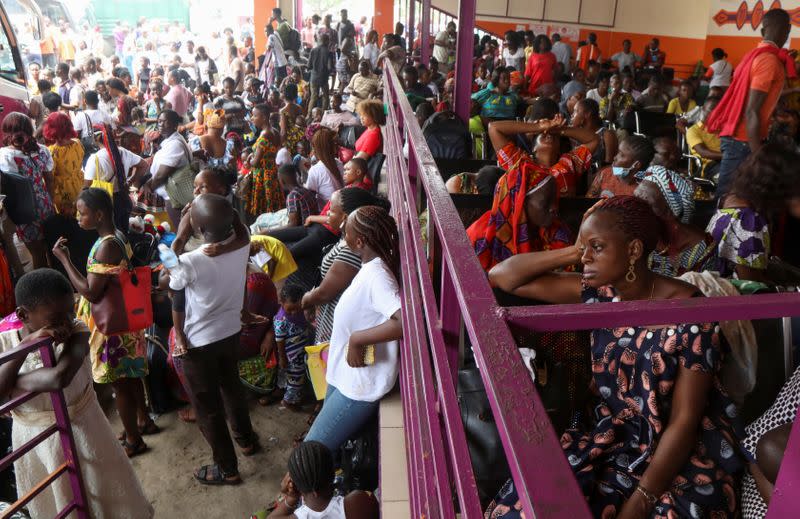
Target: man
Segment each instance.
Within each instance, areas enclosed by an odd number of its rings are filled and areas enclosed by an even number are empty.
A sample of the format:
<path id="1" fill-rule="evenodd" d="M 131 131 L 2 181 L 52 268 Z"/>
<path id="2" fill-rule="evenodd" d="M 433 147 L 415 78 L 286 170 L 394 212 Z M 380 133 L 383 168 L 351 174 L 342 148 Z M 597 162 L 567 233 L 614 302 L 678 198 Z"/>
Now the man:
<path id="1" fill-rule="evenodd" d="M 190 217 L 194 228 L 202 234 L 205 246 L 180 256 L 178 266 L 170 270 L 170 289 L 183 292 L 185 303 L 185 320 L 181 340 L 188 350 L 183 359 L 184 371 L 190 399 L 196 412 L 199 428 L 212 450 L 214 465 L 205 465 L 195 472 L 195 477 L 201 484 L 241 484 L 237 458 L 226 421 L 227 415 L 234 438 L 246 456 L 254 454 L 259 448 L 257 437 L 252 427 L 246 400 L 238 375 L 238 353 L 241 328 L 241 315 L 245 291 L 245 273 L 249 255 L 249 241 L 235 250 L 212 257 L 205 252 L 208 245 L 233 243 L 237 238 L 234 226 L 237 219 L 230 202 L 222 195 L 206 194 L 196 197 L 190 209 Z"/>
<path id="2" fill-rule="evenodd" d="M 55 37 L 55 28 L 48 17 L 44 17 L 44 31 L 40 45 L 40 50 L 42 58 L 42 64 L 46 67 L 54 67 L 57 63 Z"/>
<path id="3" fill-rule="evenodd" d="M 396 36 L 396 43 L 405 50 L 407 50 L 407 44 L 406 40 L 403 36 L 405 31 L 404 24 L 400 22 L 396 22 L 394 35 Z"/>
<path id="4" fill-rule="evenodd" d="M 99 59 L 90 58 L 86 63 L 84 67 L 85 76 L 86 78 L 87 88 L 92 90 L 96 89 L 97 82 L 103 79 L 103 76 L 98 69 L 98 63 Z"/>
<path id="5" fill-rule="evenodd" d="M 644 58 L 644 67 L 657 72 L 661 70 L 665 62 L 665 53 L 659 49 L 660 42 L 658 38 L 653 38 L 649 44 L 645 49 Z"/>
<path id="6" fill-rule="evenodd" d="M 245 67 L 243 62 L 238 56 L 238 51 L 236 45 L 232 45 L 228 47 L 227 62 L 227 77 L 231 78 L 235 81 L 234 90 L 237 95 L 241 94 L 244 89 L 244 85 Z M 270 25 L 267 25 L 268 29 L 272 29 Z M 225 76 L 219 79 L 224 80 Z M 267 51 L 269 54 L 269 46 Z"/>
<path id="7" fill-rule="evenodd" d="M 56 68 L 56 75 L 58 79 L 57 84 L 57 93 L 62 97 L 62 104 L 69 105 L 70 93 L 75 84 L 70 81 L 70 68 L 67 63 L 61 62 Z"/>
<path id="8" fill-rule="evenodd" d="M 107 124 L 113 127 L 114 123 L 110 115 L 106 112 L 98 108 L 99 104 L 99 97 L 97 91 L 89 90 L 84 93 L 84 98 L 86 109 L 82 111 L 75 112 L 72 116 L 73 127 L 80 138 L 88 137 L 93 134 L 93 126 L 99 124 Z"/>
<path id="9" fill-rule="evenodd" d="M 734 173 L 740 164 L 752 153 L 758 150 L 768 135 L 771 116 L 778 102 L 785 82 L 787 66 L 791 76 L 795 74 L 791 57 L 782 48 L 787 41 L 791 27 L 789 14 L 783 9 L 772 9 L 763 16 L 761 32 L 764 39 L 758 46 L 743 57 L 736 69 L 733 80 L 721 101 L 709 117 L 706 124 L 708 131 L 720 134 L 722 156 L 717 187 L 717 198 L 726 194 L 733 180 Z"/>
<path id="10" fill-rule="evenodd" d="M 346 106 L 349 111 L 355 112 L 358 104 L 362 101 L 377 96 L 381 88 L 381 83 L 379 77 L 372 73 L 369 60 L 362 60 L 359 64 L 359 72 L 353 76 L 349 84 L 345 89 L 345 92 L 350 94 Z"/>
<path id="11" fill-rule="evenodd" d="M 41 93 L 38 88 L 38 82 L 41 78 L 41 65 L 36 62 L 31 62 L 28 66 L 28 89 L 32 95 L 40 95 Z"/>
<path id="12" fill-rule="evenodd" d="M 667 95 L 663 93 L 663 87 L 661 79 L 657 76 L 653 76 L 650 80 L 647 88 L 636 101 L 637 108 L 645 111 L 659 113 L 665 113 L 669 100 Z"/>
<path id="13" fill-rule="evenodd" d="M 96 84 L 96 90 L 99 100 L 98 105 L 98 109 L 110 114 L 114 113 L 115 104 L 114 99 L 111 94 L 105 80 L 99 80 Z"/>
<path id="14" fill-rule="evenodd" d="M 552 35 L 552 46 L 551 51 L 556 57 L 557 62 L 562 63 L 564 68 L 564 73 L 569 73 L 572 54 L 572 47 L 568 44 L 562 41 L 560 34 L 556 33 Z"/>
<path id="15" fill-rule="evenodd" d="M 192 99 L 192 95 L 190 91 L 184 87 L 180 80 L 180 76 L 178 70 L 173 70 L 168 73 L 168 84 L 170 88 L 164 99 L 171 104 L 172 108 L 178 115 L 181 121 L 185 121 L 189 106 Z"/>
<path id="16" fill-rule="evenodd" d="M 417 69 L 412 65 L 407 65 L 403 68 L 402 75 L 402 81 L 405 92 L 413 109 L 422 102 L 429 100 L 435 96 L 428 87 L 419 82 L 419 77 Z"/>
<path id="17" fill-rule="evenodd" d="M 239 57 L 246 63 L 255 63 L 255 52 L 253 44 L 253 37 L 247 36 L 244 40 L 243 46 L 239 50 Z"/>
<path id="18" fill-rule="evenodd" d="M 73 85 L 69 93 L 69 100 L 68 104 L 70 109 L 81 110 L 85 107 L 84 102 L 84 96 L 86 88 L 83 84 L 83 74 L 81 68 L 72 68 L 70 71 L 70 80 Z"/>
<path id="19" fill-rule="evenodd" d="M 267 53 L 274 67 L 275 75 L 275 84 L 279 85 L 287 75 L 287 61 L 282 40 L 269 23 L 265 28 L 267 39 Z M 237 92 L 241 92 L 244 89 L 237 89 Z"/>
<path id="20" fill-rule="evenodd" d="M 320 39 L 324 33 L 328 35 L 329 63 L 329 76 L 335 83 L 335 71 L 336 53 L 339 43 L 337 31 L 331 27 L 332 21 L 332 15 L 329 14 L 325 16 L 323 23 L 323 27 L 321 27 L 318 34 L 319 34 Z"/>
<path id="21" fill-rule="evenodd" d="M 340 12 L 340 21 L 337 25 L 337 36 L 339 42 L 344 42 L 345 38 L 351 38 L 355 41 L 356 34 L 354 25 L 348 18 L 348 13 L 347 9 L 342 9 Z"/>
<path id="22" fill-rule="evenodd" d="M 288 22 L 288 21 L 283 18 L 281 9 L 276 7 L 272 9 L 272 16 L 267 24 L 271 26 L 275 21 L 277 25 L 275 31 L 281 39 L 282 47 L 287 46 L 288 42 L 289 34 L 292 28 Z"/>
<path id="23" fill-rule="evenodd" d="M 381 52 L 378 57 L 377 61 L 379 69 L 385 66 L 385 60 L 388 60 L 397 74 L 405 63 L 406 53 L 405 47 L 400 45 L 400 38 L 395 34 L 386 33 L 383 37 Z"/>
<path id="24" fill-rule="evenodd" d="M 686 141 L 689 149 L 694 156 L 700 158 L 702 167 L 700 173 L 703 178 L 713 179 L 719 169 L 719 162 L 722 158 L 720 138 L 718 135 L 708 132 L 705 126 L 705 122 L 708 116 L 714 109 L 720 101 L 719 97 L 708 96 L 702 108 L 702 113 L 701 120 L 690 127 L 686 130 Z"/>
<path id="25" fill-rule="evenodd" d="M 438 62 L 443 72 L 447 74 L 454 64 L 456 37 L 456 22 L 450 21 L 447 25 L 446 29 L 438 33 L 434 41 L 433 56 Z"/>
<path id="26" fill-rule="evenodd" d="M 620 72 L 625 72 L 627 68 L 629 73 L 634 74 L 637 64 L 641 63 L 642 58 L 636 54 L 631 52 L 631 42 L 628 38 L 623 41 L 623 50 L 611 56 L 611 61 L 616 63 L 617 67 Z"/>
<path id="27" fill-rule="evenodd" d="M 321 97 L 323 111 L 328 108 L 329 88 L 328 79 L 330 75 L 329 38 L 329 33 L 321 33 L 319 40 L 318 45 L 312 49 L 308 62 L 308 68 L 310 72 L 310 82 L 311 94 L 308 109 L 314 108 L 321 89 L 322 93 Z"/>
<path id="28" fill-rule="evenodd" d="M 577 66 L 583 70 L 587 70 L 590 61 L 600 62 L 601 54 L 599 47 L 597 45 L 597 37 L 595 33 L 589 33 L 587 40 L 587 44 L 578 48 L 578 51 L 576 57 Z"/>

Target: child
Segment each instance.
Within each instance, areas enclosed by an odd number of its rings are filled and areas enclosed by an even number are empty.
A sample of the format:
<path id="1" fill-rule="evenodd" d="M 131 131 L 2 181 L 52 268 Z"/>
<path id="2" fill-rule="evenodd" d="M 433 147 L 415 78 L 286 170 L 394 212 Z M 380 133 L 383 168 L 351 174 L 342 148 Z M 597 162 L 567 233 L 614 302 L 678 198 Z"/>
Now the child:
<path id="1" fill-rule="evenodd" d="M 303 225 L 308 217 L 314 215 L 318 215 L 318 207 L 315 193 L 302 186 L 299 182 L 297 168 L 292 164 L 288 164 L 280 167 L 278 171 L 278 177 L 282 190 L 287 193 L 286 203 L 288 218 L 288 226 L 298 226 Z"/>
<path id="2" fill-rule="evenodd" d="M 74 299 L 72 286 L 63 275 L 53 269 L 37 269 L 21 277 L 16 285 L 15 294 L 18 306 L 15 312 L 0 322 L 0 351 L 6 352 L 17 347 L 23 340 L 27 343 L 52 336 L 57 360 L 54 367 L 44 367 L 38 351 L 7 362 L 0 366 L 0 397 L 16 397 L 27 391 L 62 391 L 68 407 L 71 426 L 88 502 L 88 512 L 91 517 L 152 518 L 154 513 L 143 492 L 129 460 L 116 438 L 98 401 L 93 387 L 88 352 L 89 331 L 85 324 L 74 319 Z M 21 497 L 30 491 L 64 462 L 59 434 L 50 436 L 14 463 L 18 493 Z M 47 394 L 40 394 L 12 410 L 13 423 L 12 444 L 17 449 L 43 432 L 55 422 L 51 397 Z M 55 517 L 74 497 L 67 477 L 59 477 L 26 506 L 33 517 Z"/>
<path id="3" fill-rule="evenodd" d="M 359 158 L 353 158 L 345 165 L 344 170 L 343 179 L 346 187 L 357 187 L 365 190 L 370 191 L 372 187 L 372 182 L 368 175 L 368 165 L 365 159 Z M 328 214 L 330 210 L 331 202 L 327 203 L 317 216 L 311 216 L 306 221 L 306 225 L 313 223 L 319 223 L 327 226 Z"/>
<path id="4" fill-rule="evenodd" d="M 289 473 L 285 476 L 281 486 L 282 495 L 276 508 L 268 517 L 272 519 L 292 518 L 303 519 L 319 517 L 349 519 L 377 519 L 379 515 L 379 507 L 375 497 L 363 491 L 354 491 L 346 496 L 334 495 L 333 481 L 335 472 L 333 458 L 329 449 L 319 442 L 309 441 L 300 444 L 292 453 L 288 461 Z"/>
<path id="5" fill-rule="evenodd" d="M 296 144 L 296 153 L 293 158 L 293 164 L 297 169 L 300 183 L 304 184 L 307 178 L 308 170 L 311 166 L 310 151 L 310 143 L 305 139 L 303 139 Z"/>
<path id="6" fill-rule="evenodd" d="M 287 284 L 281 289 L 280 298 L 281 308 L 275 317 L 274 322 L 275 338 L 277 345 L 279 367 L 286 372 L 286 390 L 281 405 L 287 408 L 296 408 L 302 403 L 305 380 L 305 352 L 304 348 L 312 343 L 312 335 L 301 306 L 301 301 L 305 291 L 299 285 Z"/>

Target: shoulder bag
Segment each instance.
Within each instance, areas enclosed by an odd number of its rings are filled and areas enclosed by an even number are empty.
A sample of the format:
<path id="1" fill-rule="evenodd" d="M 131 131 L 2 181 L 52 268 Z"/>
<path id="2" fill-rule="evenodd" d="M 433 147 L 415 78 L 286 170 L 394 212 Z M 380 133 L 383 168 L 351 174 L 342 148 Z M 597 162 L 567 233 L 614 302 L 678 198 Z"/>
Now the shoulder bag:
<path id="1" fill-rule="evenodd" d="M 165 185 L 165 190 L 169 196 L 170 202 L 173 208 L 179 209 L 190 203 L 194 197 L 194 180 L 196 173 L 192 163 L 192 156 L 187 145 L 185 145 L 185 150 L 187 157 L 187 164 L 177 170 L 169 176 Z"/>

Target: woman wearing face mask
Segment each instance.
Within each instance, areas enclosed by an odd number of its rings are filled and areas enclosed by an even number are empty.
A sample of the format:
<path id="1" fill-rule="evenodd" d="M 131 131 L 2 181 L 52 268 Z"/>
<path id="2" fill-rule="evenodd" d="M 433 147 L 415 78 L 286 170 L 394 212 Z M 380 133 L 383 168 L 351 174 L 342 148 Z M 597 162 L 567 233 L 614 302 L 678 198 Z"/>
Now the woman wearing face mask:
<path id="1" fill-rule="evenodd" d="M 567 429 L 561 438 L 562 449 L 595 517 L 639 518 L 652 517 L 737 517 L 736 475 L 745 465 L 735 449 L 743 432 L 736 419 L 736 408 L 722 388 L 719 376 L 722 359 L 717 322 L 594 329 L 591 333 L 592 378 L 598 393 L 594 425 L 585 429 Z M 632 196 L 620 196 L 598 202 L 585 216 L 576 245 L 564 249 L 519 255 L 506 260 L 490 271 L 489 282 L 506 292 L 543 302 L 560 304 L 579 303 L 601 304 L 614 301 L 681 300 L 702 296 L 694 285 L 654 273 L 647 266 L 648 258 L 659 242 L 667 239 L 663 223 L 643 200 Z M 518 495 L 510 481 L 489 508 L 486 518 L 519 519 Z M 583 265 L 583 274 L 555 271 L 579 263 Z"/>
<path id="2" fill-rule="evenodd" d="M 569 230 L 557 217 L 557 200 L 560 195 L 574 192 L 577 178 L 587 171 L 592 151 L 597 144 L 597 135 L 582 128 L 568 128 L 563 126 L 563 117 L 531 123 L 504 121 L 490 123 L 489 134 L 498 157 L 499 165 L 508 172 L 497 182 L 492 210 L 488 211 L 466 231 L 483 267 L 487 270 L 504 259 L 515 254 L 537 250 L 557 249 L 568 245 L 571 239 Z M 536 141 L 533 157 L 524 152 L 511 141 L 509 137 L 516 134 L 534 134 Z M 560 137 L 570 137 L 586 144 L 562 154 Z"/>
<path id="3" fill-rule="evenodd" d="M 588 197 L 599 198 L 608 198 L 621 195 L 632 195 L 637 185 L 637 174 L 647 169 L 655 155 L 655 150 L 650 140 L 643 136 L 633 135 L 622 141 L 614 158 L 611 168 L 605 168 L 599 171 L 595 177 L 587 193 Z"/>

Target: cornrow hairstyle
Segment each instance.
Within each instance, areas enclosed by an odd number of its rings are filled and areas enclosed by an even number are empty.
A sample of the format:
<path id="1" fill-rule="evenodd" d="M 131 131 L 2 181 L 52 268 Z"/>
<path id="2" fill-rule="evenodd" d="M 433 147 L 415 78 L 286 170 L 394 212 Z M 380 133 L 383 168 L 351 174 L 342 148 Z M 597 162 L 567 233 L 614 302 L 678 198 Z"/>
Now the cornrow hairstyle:
<path id="1" fill-rule="evenodd" d="M 644 249 L 643 258 L 646 260 L 650 253 L 655 250 L 659 242 L 666 244 L 668 240 L 668 235 L 666 225 L 653 211 L 649 203 L 637 197 L 630 195 L 622 195 L 602 200 L 593 208 L 592 215 L 607 213 L 613 214 L 617 218 L 616 225 L 630 241 L 636 239 L 641 241 Z"/>
<path id="2" fill-rule="evenodd" d="M 642 163 L 642 169 L 646 169 L 654 158 L 656 152 L 653 144 L 651 140 L 643 136 L 637 135 L 631 135 L 623 141 L 630 149 L 633 153 L 635 158 Z"/>
<path id="3" fill-rule="evenodd" d="M 399 235 L 397 225 L 393 217 L 383 207 L 373 206 L 362 206 L 349 215 L 350 230 L 360 236 L 364 241 L 382 260 L 392 272 L 398 284 L 401 283 L 399 248 Z"/>
<path id="4" fill-rule="evenodd" d="M 293 483 L 297 490 L 302 494 L 331 491 L 335 474 L 333 458 L 328 448 L 322 443 L 315 441 L 307 441 L 300 444 L 291 454 L 288 461 L 288 470 Z"/>
<path id="5" fill-rule="evenodd" d="M 390 202 L 385 198 L 373 195 L 367 190 L 357 187 L 347 187 L 339 190 L 339 197 L 343 212 L 349 215 L 353 213 L 361 207 L 366 206 L 377 206 L 388 212 L 390 209 Z"/>
<path id="6" fill-rule="evenodd" d="M 344 186 L 344 182 L 336 160 L 337 151 L 336 138 L 336 133 L 332 130 L 325 127 L 320 127 L 314 134 L 312 138 L 312 147 L 315 155 L 324 165 L 333 179 L 336 187 L 340 188 Z"/>
<path id="7" fill-rule="evenodd" d="M 287 283 L 282 288 L 280 292 L 280 301 L 282 302 L 299 303 L 305 293 L 305 291 L 303 287 L 297 284 L 293 284 Z"/>
<path id="8" fill-rule="evenodd" d="M 93 211 L 101 211 L 108 217 L 113 217 L 113 202 L 111 196 L 106 190 L 99 188 L 92 188 L 90 187 L 80 192 L 78 196 L 78 200 L 81 200 L 87 207 Z"/>

